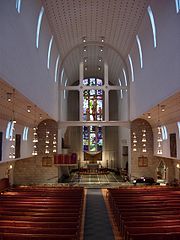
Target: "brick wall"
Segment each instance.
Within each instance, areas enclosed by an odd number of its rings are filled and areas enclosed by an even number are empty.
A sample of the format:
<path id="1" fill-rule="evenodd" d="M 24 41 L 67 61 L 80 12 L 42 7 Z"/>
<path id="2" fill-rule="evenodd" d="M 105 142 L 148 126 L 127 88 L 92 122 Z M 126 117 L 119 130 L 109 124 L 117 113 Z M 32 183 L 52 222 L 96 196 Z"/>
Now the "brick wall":
<path id="1" fill-rule="evenodd" d="M 58 127 L 57 122 L 56 122 L 53 120 L 47 119 L 43 121 L 38 125 L 37 134 L 38 138 L 37 149 L 38 155 L 45 155 L 45 149 L 46 143 L 45 145 L 46 137 L 46 131 L 49 131 L 49 148 L 50 154 L 52 157 L 53 153 L 53 140 L 54 134 L 56 134 L 57 142 L 56 146 L 57 145 L 58 147 Z"/>
<path id="2" fill-rule="evenodd" d="M 57 183 L 58 181 L 58 167 L 54 166 L 52 158 L 52 166 L 50 167 L 46 167 L 42 166 L 42 156 L 35 156 L 37 157 L 33 157 L 25 159 L 15 161 L 13 170 L 14 170 L 13 176 L 14 180 L 14 184 L 21 185 L 36 184 L 53 183 Z"/>
<path id="3" fill-rule="evenodd" d="M 13 173 L 14 163 L 16 162 L 12 161 L 7 161 L 9 162 L 0 163 L 0 179 L 4 178 L 8 178 L 9 177 L 10 184 L 13 184 Z M 10 165 L 12 165 L 12 169 L 10 169 Z"/>
<path id="4" fill-rule="evenodd" d="M 131 124 L 131 176 L 137 177 L 144 176 L 155 177 L 155 161 L 153 155 L 153 134 L 151 125 L 145 120 L 143 119 L 135 119 Z M 146 153 L 142 152 L 142 130 L 146 130 L 146 147 L 147 151 Z M 147 157 L 148 163 L 148 165 L 144 167 L 139 166 L 139 158 L 142 157 Z M 133 133 L 135 133 L 137 141 L 136 146 L 137 152 L 133 151 Z"/>
<path id="5" fill-rule="evenodd" d="M 131 168 L 132 172 L 131 176 L 139 177 L 142 176 L 147 176 L 152 177 L 157 180 L 157 168 L 160 162 L 160 161 L 164 161 L 168 169 L 167 176 L 167 181 L 169 182 L 174 179 L 175 175 L 175 165 L 176 160 L 168 158 L 154 156 L 153 143 L 153 134 L 151 125 L 145 120 L 143 119 L 135 119 L 131 124 L 131 155 L 132 163 Z M 147 152 L 145 153 L 142 152 L 142 130 L 145 129 L 146 131 L 146 141 L 147 139 L 146 146 Z M 148 165 L 145 167 L 140 167 L 138 162 L 138 158 L 143 156 L 148 158 Z M 137 141 L 137 152 L 133 151 L 133 131 L 136 135 Z"/>

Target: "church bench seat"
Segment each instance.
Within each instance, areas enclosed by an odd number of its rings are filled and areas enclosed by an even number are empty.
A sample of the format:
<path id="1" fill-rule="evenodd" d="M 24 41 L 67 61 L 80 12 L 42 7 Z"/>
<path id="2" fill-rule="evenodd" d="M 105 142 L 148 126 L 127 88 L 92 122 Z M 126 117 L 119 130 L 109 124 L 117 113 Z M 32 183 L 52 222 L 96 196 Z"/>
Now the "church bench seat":
<path id="1" fill-rule="evenodd" d="M 35 208 L 32 206 L 28 208 L 23 206 L 24 207 L 16 206 L 17 207 L 10 206 L 12 207 L 8 206 L 5 206 L 1 207 L 0 205 L 0 212 L 3 211 L 8 210 L 6 211 L 25 212 L 42 213 L 51 213 L 55 215 L 60 215 L 64 216 L 66 213 L 69 217 L 71 215 L 75 216 L 74 215 L 81 213 L 82 209 L 80 207 L 79 209 L 75 208 L 74 208 L 72 212 L 72 210 L 67 208 L 68 209 L 51 208 L 41 208 L 35 207 Z"/>
<path id="2" fill-rule="evenodd" d="M 6 202 L 1 202 L 1 208 L 6 207 L 12 208 L 17 207 L 21 208 L 22 207 L 32 207 L 33 209 L 37 208 L 46 209 L 56 209 L 58 210 L 59 208 L 59 211 L 68 210 L 76 211 L 80 208 L 81 208 L 80 204 L 74 205 L 73 204 L 71 205 L 54 204 L 42 204 L 34 202 L 35 203 L 27 203 L 21 202 L 23 203 L 18 202 L 14 202 L 10 203 Z M 13 203 L 13 207 L 12 205 Z"/>
<path id="3" fill-rule="evenodd" d="M 126 224 L 127 223 L 132 221 L 133 223 L 135 220 L 136 224 L 138 221 L 148 222 L 150 223 L 160 220 L 160 221 L 162 220 L 177 221 L 175 220 L 180 219 L 180 214 L 178 215 L 174 215 L 174 214 L 172 215 L 164 215 L 148 216 L 138 216 L 140 215 L 134 216 L 124 216 L 121 220 L 118 226 L 121 233 L 125 232 L 124 231 L 124 227 Z"/>
<path id="4" fill-rule="evenodd" d="M 123 222 L 121 232 L 123 235 L 125 231 L 130 227 L 146 227 L 151 226 L 149 227 L 154 226 L 166 226 L 164 225 L 170 226 L 179 225 L 180 227 L 180 220 L 176 219 L 164 219 L 154 220 L 152 221 L 148 219 L 144 220 L 137 220 L 129 221 L 127 220 Z"/>
<path id="5" fill-rule="evenodd" d="M 77 203 L 75 201 L 74 205 L 73 203 L 68 204 L 70 203 L 63 202 L 65 203 L 57 202 L 44 202 L 30 201 L 22 200 L 21 202 L 19 201 L 9 201 L 3 200 L 5 201 L 1 201 L 1 206 L 12 205 L 12 204 L 16 206 L 30 205 L 31 207 L 31 205 L 38 206 L 43 206 L 44 208 L 47 207 L 53 207 L 51 208 L 58 207 L 56 208 L 61 207 L 68 208 L 66 207 L 73 208 L 74 208 L 80 205 L 81 202 Z"/>
<path id="6" fill-rule="evenodd" d="M 180 233 L 169 232 L 167 233 L 150 233 L 146 234 L 146 233 L 133 234 L 130 239 L 133 240 L 179 240 L 180 238 Z"/>
<path id="7" fill-rule="evenodd" d="M 17 226 L 19 227 L 13 226 L 0 226 L 0 234 L 3 233 L 17 233 L 34 234 L 46 234 L 57 235 L 55 234 L 62 235 L 73 235 L 75 236 L 79 234 L 78 229 L 77 227 L 67 227 L 69 226 L 63 227 L 59 226 L 58 228 L 50 227 L 52 228 L 42 227 L 30 227 L 24 226 L 26 227 Z"/>
<path id="8" fill-rule="evenodd" d="M 22 223 L 27 225 L 29 222 L 29 224 L 32 223 L 36 224 L 39 223 L 42 225 L 48 223 L 53 223 L 53 224 L 57 222 L 58 223 L 66 224 L 69 223 L 71 224 L 73 220 L 73 223 L 79 224 L 80 220 L 80 218 L 79 217 L 75 218 L 71 218 L 49 217 L 41 218 L 43 217 L 33 217 L 15 216 L 4 216 L 0 218 L 0 223 L 2 224 L 7 222 L 7 224 L 11 224 L 12 221 Z"/>
<path id="9" fill-rule="evenodd" d="M 66 216 L 70 217 L 80 215 L 78 214 L 82 211 L 81 210 L 80 208 L 77 212 L 76 209 L 73 211 L 68 212 L 70 211 L 61 211 L 61 209 L 56 211 L 56 209 L 52 209 L 36 208 L 35 209 L 31 208 L 17 208 L 19 207 L 13 208 L 5 207 L 1 208 L 0 206 L 0 214 L 2 215 L 6 215 L 6 211 L 7 213 L 9 212 L 13 215 L 15 215 L 17 212 L 17 215 L 22 215 L 22 216 L 26 215 L 39 216 L 60 216 L 64 217 Z M 7 215 L 9 215 L 8 213 Z"/>
<path id="10" fill-rule="evenodd" d="M 68 198 L 57 197 L 53 197 L 53 200 L 52 197 L 43 197 L 37 196 L 39 197 L 27 196 L 11 196 L 1 195 L 0 198 L 1 201 L 5 200 L 8 201 L 22 201 L 20 200 L 29 201 L 35 201 L 39 202 L 43 201 L 55 203 L 58 202 L 64 203 L 64 202 L 72 204 L 70 203 L 77 203 L 81 202 L 81 199 L 83 198 L 72 198 L 72 199 L 68 197 Z"/>
<path id="11" fill-rule="evenodd" d="M 29 219 L 29 220 L 24 219 L 19 220 L 15 219 L 9 220 L 0 219 L 0 228 L 9 227 L 33 227 L 50 228 L 72 228 L 79 227 L 80 223 L 80 218 L 78 221 L 78 219 L 72 222 L 70 220 L 72 219 L 69 219 L 69 221 L 63 221 L 63 219 L 60 220 L 62 221 L 51 221 L 51 219 L 47 219 L 47 221 L 34 221 Z"/>
<path id="12" fill-rule="evenodd" d="M 80 232 L 81 228 L 83 204 L 84 198 L 84 191 L 82 188 L 78 189 L 66 188 L 67 189 L 53 188 L 35 188 L 31 187 L 25 188 L 11 189 L 10 191 L 3 193 L 0 197 L 0 239 L 13 239 L 12 237 L 16 236 L 16 240 L 23 239 L 67 239 L 79 239 Z"/>
<path id="13" fill-rule="evenodd" d="M 47 217 L 53 217 L 64 218 L 68 220 L 69 219 L 75 219 L 79 218 L 79 213 L 73 213 L 75 214 L 71 213 L 65 214 L 54 212 L 55 213 L 51 212 L 33 212 L 29 211 L 29 212 L 20 211 L 16 211 L 12 210 L 14 211 L 2 210 L 4 211 L 0 211 L 0 217 L 5 216 L 15 216 L 19 217 L 17 216 L 26 217 L 34 217 L 34 219 L 38 217 L 43 217 L 44 220 L 46 216 Z"/>
<path id="14" fill-rule="evenodd" d="M 127 231 L 126 230 L 124 239 L 126 240 L 130 240 L 133 239 L 134 234 L 135 235 L 142 234 L 147 234 L 158 233 L 164 235 L 162 234 L 171 232 L 175 233 L 180 234 L 180 226 L 178 225 L 179 226 L 173 225 L 175 226 L 164 226 L 158 227 L 160 226 L 144 227 L 129 227 Z"/>
<path id="15" fill-rule="evenodd" d="M 179 189 L 167 188 L 163 189 L 158 187 L 149 188 L 145 187 L 136 189 L 134 186 L 133 188 L 121 189 L 109 189 L 107 195 L 112 212 L 115 220 L 120 232 L 124 235 L 124 239 L 133 239 L 132 235 L 145 234 L 148 236 L 148 234 L 159 232 L 168 234 L 169 232 L 173 234 L 173 231 L 177 235 L 180 230 L 180 221 L 177 220 L 180 219 L 180 197 L 179 199 L 180 193 Z M 136 240 L 139 239 L 137 236 Z M 161 229 L 165 229 L 164 231 Z M 160 240 L 160 234 L 159 237 Z"/>
<path id="16" fill-rule="evenodd" d="M 0 193 L 2 193 L 10 188 L 9 179 L 7 178 L 2 178 L 4 179 L 0 179 Z"/>
<path id="17" fill-rule="evenodd" d="M 152 217 L 157 216 L 166 216 L 168 220 L 169 215 L 170 216 L 177 216 L 176 214 L 180 215 L 180 211 L 178 214 L 176 211 L 172 212 L 173 211 L 169 212 L 165 212 L 167 211 L 161 212 L 156 212 L 158 211 L 152 212 L 149 211 L 145 212 L 141 212 L 135 211 L 137 212 L 125 212 L 116 218 L 117 222 L 117 224 L 121 230 L 122 228 L 122 224 L 125 222 L 123 221 L 125 218 L 128 219 L 128 217 L 134 217 L 134 219 L 140 216 L 145 216 L 148 220 L 148 218 L 154 216 Z"/>
<path id="18" fill-rule="evenodd" d="M 78 237 L 73 235 L 68 234 L 66 235 L 61 235 L 55 234 L 57 235 L 47 234 L 31 234 L 15 233 L 0 233 L 0 239 L 3 240 L 78 240 Z"/>

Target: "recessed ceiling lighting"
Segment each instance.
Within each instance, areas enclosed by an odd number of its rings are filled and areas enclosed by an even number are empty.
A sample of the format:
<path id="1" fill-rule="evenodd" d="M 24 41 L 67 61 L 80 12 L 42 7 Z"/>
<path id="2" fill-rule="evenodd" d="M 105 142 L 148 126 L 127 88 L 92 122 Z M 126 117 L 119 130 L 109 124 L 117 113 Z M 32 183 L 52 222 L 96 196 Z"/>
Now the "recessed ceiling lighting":
<path id="1" fill-rule="evenodd" d="M 88 60 L 87 58 L 84 58 L 84 59 L 85 64 Z"/>
<path id="2" fill-rule="evenodd" d="M 102 62 L 102 58 L 99 58 L 99 62 Z"/>
<path id="3" fill-rule="evenodd" d="M 101 69 L 101 67 L 99 65 L 98 68 L 99 72 Z"/>
<path id="4" fill-rule="evenodd" d="M 87 71 L 87 67 L 83 68 L 86 70 L 84 71 Z"/>
<path id="5" fill-rule="evenodd" d="M 87 51 L 87 47 L 85 46 L 84 45 L 83 51 L 86 52 Z"/>

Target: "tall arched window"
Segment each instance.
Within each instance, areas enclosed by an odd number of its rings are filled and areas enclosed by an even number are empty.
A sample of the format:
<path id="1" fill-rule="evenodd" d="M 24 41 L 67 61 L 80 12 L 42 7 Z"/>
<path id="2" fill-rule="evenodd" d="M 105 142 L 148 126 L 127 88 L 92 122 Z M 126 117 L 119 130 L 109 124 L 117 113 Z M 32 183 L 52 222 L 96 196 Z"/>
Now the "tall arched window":
<path id="1" fill-rule="evenodd" d="M 100 89 L 96 90 L 92 89 L 84 90 L 83 97 L 83 120 L 86 121 L 102 121 L 103 119 L 103 90 Z M 84 126 L 83 129 L 83 147 L 84 151 L 100 151 L 102 150 L 103 142 L 102 129 L 101 127 L 93 126 Z M 83 85 L 88 86 L 101 86 L 103 85 L 103 81 L 101 79 L 93 78 L 83 79 Z"/>
<path id="2" fill-rule="evenodd" d="M 21 0 L 16 0 L 16 9 L 19 14 L 21 11 Z"/>

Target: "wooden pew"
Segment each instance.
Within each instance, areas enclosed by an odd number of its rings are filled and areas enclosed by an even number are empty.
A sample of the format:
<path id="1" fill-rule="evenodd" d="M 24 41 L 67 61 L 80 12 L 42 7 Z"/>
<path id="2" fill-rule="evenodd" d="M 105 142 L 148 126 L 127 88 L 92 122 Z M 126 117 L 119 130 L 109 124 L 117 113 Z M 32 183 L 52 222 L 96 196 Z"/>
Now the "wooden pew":
<path id="1" fill-rule="evenodd" d="M 2 178 L 4 179 L 0 179 L 0 193 L 1 193 L 9 189 L 10 188 L 9 179 L 7 178 Z"/>
<path id="2" fill-rule="evenodd" d="M 151 188 L 144 188 L 114 189 L 109 189 L 109 193 L 107 195 L 114 217 L 119 228 L 124 237 L 124 239 L 133 240 L 147 239 L 148 236 L 154 236 L 154 238 L 148 238 L 154 240 L 157 234 L 158 239 L 164 240 L 166 238 L 169 240 L 169 235 L 174 239 L 178 239 L 180 230 L 180 220 L 178 222 L 178 218 L 180 219 L 180 189 L 164 188 L 166 189 L 156 188 Z M 140 238 L 137 237 L 139 233 Z"/>
<path id="3" fill-rule="evenodd" d="M 19 187 L 4 193 L 0 197 L 0 239 L 19 239 L 48 239 L 46 240 L 55 239 L 79 239 L 80 235 L 82 216 L 82 212 L 84 196 L 84 188 L 62 188 L 26 187 Z"/>

